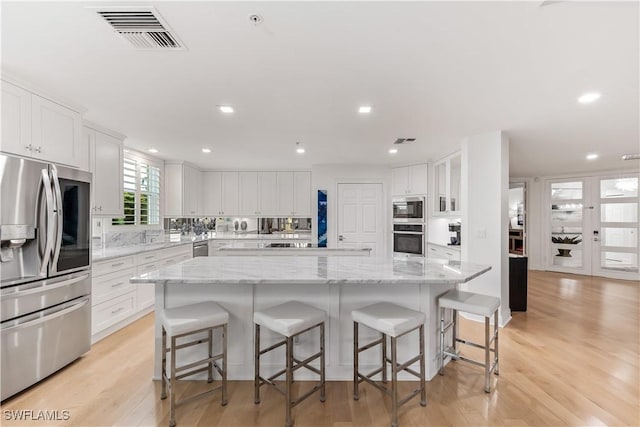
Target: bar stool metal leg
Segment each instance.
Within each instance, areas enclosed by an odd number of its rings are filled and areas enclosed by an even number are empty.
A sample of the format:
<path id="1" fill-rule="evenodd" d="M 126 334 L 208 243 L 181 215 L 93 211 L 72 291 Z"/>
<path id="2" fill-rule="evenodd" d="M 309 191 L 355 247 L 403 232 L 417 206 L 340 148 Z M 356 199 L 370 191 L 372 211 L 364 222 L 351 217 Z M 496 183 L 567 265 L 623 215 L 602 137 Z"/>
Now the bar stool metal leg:
<path id="1" fill-rule="evenodd" d="M 452 328 L 453 332 L 452 333 L 452 344 L 453 352 L 457 354 L 458 352 L 458 343 L 457 339 L 458 335 L 458 310 L 452 310 L 452 322 L 453 320 Z"/>
<path id="2" fill-rule="evenodd" d="M 498 339 L 499 333 L 498 316 L 498 312 L 497 309 L 494 315 L 494 325 L 495 337 L 494 341 L 495 357 L 495 367 L 494 371 L 495 375 L 499 375 L 499 337 Z"/>
<path id="3" fill-rule="evenodd" d="M 391 399 L 392 397 L 392 420 L 391 427 L 398 427 L 398 401 L 397 378 L 398 369 L 397 358 L 397 337 L 391 337 L 391 348 L 392 382 Z"/>
<path id="4" fill-rule="evenodd" d="M 167 338 L 166 331 L 163 326 L 161 326 L 162 330 L 162 364 L 161 383 L 162 387 L 161 388 L 161 399 L 165 400 L 167 396 L 166 392 L 167 390 L 166 377 L 166 368 Z"/>
<path id="5" fill-rule="evenodd" d="M 259 405 L 260 401 L 260 327 L 259 323 L 254 325 L 255 331 L 255 337 L 254 360 L 254 371 L 255 375 L 254 380 L 254 403 Z"/>
<path id="6" fill-rule="evenodd" d="M 213 330 L 209 328 L 208 335 L 208 355 L 209 359 L 208 368 L 208 383 L 214 382 L 213 381 L 213 369 L 214 363 L 212 359 L 213 355 Z"/>
<path id="7" fill-rule="evenodd" d="M 353 329 L 354 339 L 354 353 L 353 357 L 354 361 L 354 369 L 353 392 L 353 399 L 357 401 L 359 398 L 359 378 L 358 374 L 359 370 L 359 350 L 358 323 L 353 321 L 354 331 Z"/>
<path id="8" fill-rule="evenodd" d="M 292 393 L 293 371 L 293 337 L 286 337 L 286 342 L 286 408 L 285 427 L 292 427 Z"/>
<path id="9" fill-rule="evenodd" d="M 485 378 L 485 387 L 484 391 L 489 394 L 490 390 L 490 374 L 491 370 L 490 349 L 491 338 L 490 333 L 490 317 L 485 317 Z"/>
<path id="10" fill-rule="evenodd" d="M 325 383 L 326 383 L 325 379 L 326 375 L 325 368 L 325 325 L 323 322 L 320 326 L 320 349 L 321 353 L 320 360 L 321 365 L 320 370 L 321 374 L 320 375 L 321 386 L 320 395 L 320 401 L 325 403 L 326 397 L 326 388 Z"/>
<path id="11" fill-rule="evenodd" d="M 223 349 L 222 353 L 223 357 L 222 383 L 221 393 L 222 395 L 221 402 L 222 406 L 227 406 L 227 373 L 228 369 L 227 358 L 227 349 L 228 329 L 228 325 L 224 323 L 222 334 L 222 343 Z"/>
<path id="12" fill-rule="evenodd" d="M 169 427 L 175 427 L 176 423 L 175 418 L 175 401 L 176 369 L 176 337 L 172 336 L 171 339 L 171 372 L 169 392 L 170 402 L 170 416 Z"/>
<path id="13" fill-rule="evenodd" d="M 420 405 L 424 407 L 426 404 L 426 386 L 425 381 L 426 383 L 425 374 L 425 352 L 424 350 L 425 346 L 424 339 L 425 341 L 424 334 L 424 324 L 421 324 L 419 331 L 420 337 L 419 335 L 420 357 L 420 378 L 421 396 Z"/>
<path id="14" fill-rule="evenodd" d="M 382 363 L 382 383 L 387 383 L 387 366 L 386 362 L 387 358 L 387 342 L 386 335 L 382 334 L 381 359 Z"/>
<path id="15" fill-rule="evenodd" d="M 444 308 L 440 308 L 440 340 L 439 363 L 439 375 L 444 375 L 444 363 L 445 353 L 444 355 L 445 347 L 444 330 L 445 316 L 445 312 Z M 455 341 L 455 336 L 454 339 Z"/>

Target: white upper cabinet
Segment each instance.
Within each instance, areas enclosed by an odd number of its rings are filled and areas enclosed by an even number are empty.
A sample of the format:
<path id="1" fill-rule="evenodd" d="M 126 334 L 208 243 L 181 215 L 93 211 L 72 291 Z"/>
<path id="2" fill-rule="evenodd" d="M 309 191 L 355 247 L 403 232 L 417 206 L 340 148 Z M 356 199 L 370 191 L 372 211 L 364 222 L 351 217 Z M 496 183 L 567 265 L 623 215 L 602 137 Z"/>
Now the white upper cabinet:
<path id="1" fill-rule="evenodd" d="M 294 211 L 294 172 L 286 172 L 277 172 L 277 183 L 278 187 L 277 192 L 277 196 L 278 214 L 281 215 L 290 216 Z"/>
<path id="2" fill-rule="evenodd" d="M 277 201 L 278 193 L 277 172 L 258 172 L 258 182 L 259 186 L 258 191 L 259 197 L 258 210 L 258 214 L 264 216 L 277 216 L 278 212 L 278 206 Z"/>
<path id="3" fill-rule="evenodd" d="M 83 132 L 89 151 L 89 170 L 93 173 L 92 210 L 94 214 L 115 217 L 124 217 L 123 202 L 123 140 L 85 126 Z"/>
<path id="4" fill-rule="evenodd" d="M 458 152 L 441 160 L 434 164 L 434 215 L 459 215 L 462 209 L 461 200 L 461 180 L 462 176 L 461 154 Z"/>
<path id="5" fill-rule="evenodd" d="M 202 190 L 203 181 L 202 172 L 195 168 L 185 164 L 170 164 L 165 164 L 165 216 L 170 217 L 185 217 L 201 215 L 202 211 L 201 200 L 205 200 L 209 196 L 206 192 Z"/>
<path id="6" fill-rule="evenodd" d="M 82 143 L 82 135 L 81 115 L 77 112 L 41 97 L 32 94 L 31 104 L 32 108 L 32 141 L 34 157 L 53 162 L 78 167 L 82 162 L 81 155 L 84 151 L 79 147 Z"/>
<path id="7" fill-rule="evenodd" d="M 1 130 L 0 149 L 4 152 L 25 156 L 32 156 L 31 131 L 31 93 L 23 89 L 4 81 L 1 81 L 1 98 L 2 102 L 1 119 Z"/>
<path id="8" fill-rule="evenodd" d="M 311 172 L 294 172 L 294 208 L 293 215 L 300 217 L 310 217 L 312 212 L 311 203 Z"/>
<path id="9" fill-rule="evenodd" d="M 2 81 L 2 151 L 19 155 L 85 169 L 88 167 L 86 142 L 82 136 L 82 129 L 81 116 L 78 112 L 25 90 L 6 81 Z"/>
<path id="10" fill-rule="evenodd" d="M 311 216 L 311 172 L 302 171 L 300 172 L 277 172 L 278 192 L 278 216 L 287 216 L 307 217 Z"/>
<path id="11" fill-rule="evenodd" d="M 210 216 L 234 215 L 239 213 L 239 176 L 238 172 L 228 172 L 208 171 L 203 173 L 203 215 Z"/>
<path id="12" fill-rule="evenodd" d="M 258 195 L 259 191 L 258 184 L 258 172 L 239 172 L 240 198 L 240 213 L 246 215 L 256 215 L 259 213 L 258 202 Z"/>
<path id="13" fill-rule="evenodd" d="M 428 193 L 428 164 L 419 164 L 410 166 L 396 168 L 392 169 L 392 196 L 419 195 L 423 195 Z"/>

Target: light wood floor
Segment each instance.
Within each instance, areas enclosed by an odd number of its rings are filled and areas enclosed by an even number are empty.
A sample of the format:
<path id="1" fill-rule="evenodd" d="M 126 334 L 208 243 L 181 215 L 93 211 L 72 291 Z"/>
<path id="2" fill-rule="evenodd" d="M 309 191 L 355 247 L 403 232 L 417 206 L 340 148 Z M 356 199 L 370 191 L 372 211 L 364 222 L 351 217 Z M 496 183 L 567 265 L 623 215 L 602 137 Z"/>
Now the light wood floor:
<path id="1" fill-rule="evenodd" d="M 401 408 L 400 426 L 455 425 L 466 426 L 621 425 L 640 426 L 639 401 L 639 283 L 551 273 L 531 272 L 529 278 L 529 312 L 513 314 L 513 320 L 500 333 L 501 376 L 494 378 L 490 395 L 483 392 L 483 374 L 480 368 L 461 363 L 450 363 L 443 377 L 438 376 L 428 383 L 428 405 L 423 409 L 416 399 Z M 59 422 L 10 422 L 2 415 L 2 425 L 135 426 L 166 426 L 168 422 L 168 401 L 159 401 L 159 385 L 151 380 L 153 361 L 153 316 L 149 315 L 126 328 L 96 344 L 87 355 L 55 375 L 4 403 L 1 410 L 70 410 L 70 420 Z M 282 396 L 264 387 L 262 405 L 253 405 L 251 382 L 231 382 L 229 388 L 229 405 L 221 408 L 218 396 L 178 407 L 177 426 L 278 426 L 283 424 Z M 389 426 L 390 402 L 373 388 L 363 384 L 359 402 L 351 400 L 351 382 L 328 382 L 326 403 L 322 404 L 313 396 L 294 410 L 295 426 Z M 482 329 L 472 322 L 463 321 L 461 332 L 481 337 Z M 191 381 L 182 388 L 190 392 L 202 386 Z M 416 383 L 403 383 L 403 390 L 407 390 Z"/>

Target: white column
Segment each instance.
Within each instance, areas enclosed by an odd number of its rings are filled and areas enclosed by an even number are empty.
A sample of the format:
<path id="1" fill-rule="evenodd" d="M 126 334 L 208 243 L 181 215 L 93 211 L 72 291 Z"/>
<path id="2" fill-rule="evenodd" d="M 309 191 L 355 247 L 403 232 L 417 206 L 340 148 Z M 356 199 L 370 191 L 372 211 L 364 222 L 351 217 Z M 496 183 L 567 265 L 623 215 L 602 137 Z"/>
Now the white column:
<path id="1" fill-rule="evenodd" d="M 509 306 L 508 213 L 509 147 L 508 138 L 501 130 L 466 138 L 462 143 L 462 203 L 463 209 L 461 237 L 461 261 L 492 265 L 492 270 L 466 284 L 463 289 L 501 298 L 500 317 L 500 325 L 506 324 L 511 318 Z"/>

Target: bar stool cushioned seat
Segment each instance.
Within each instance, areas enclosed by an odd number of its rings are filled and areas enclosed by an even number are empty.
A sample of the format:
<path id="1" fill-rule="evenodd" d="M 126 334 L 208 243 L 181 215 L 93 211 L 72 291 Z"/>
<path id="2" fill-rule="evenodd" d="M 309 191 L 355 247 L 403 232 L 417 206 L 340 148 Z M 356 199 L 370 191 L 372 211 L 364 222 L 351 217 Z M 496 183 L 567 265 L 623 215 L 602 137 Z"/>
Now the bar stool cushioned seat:
<path id="1" fill-rule="evenodd" d="M 440 307 L 488 317 L 494 314 L 500 305 L 500 301 L 498 298 L 480 294 L 456 290 L 450 290 L 439 298 L 439 303 Z"/>
<path id="2" fill-rule="evenodd" d="M 230 315 L 215 302 L 203 302 L 190 305 L 165 309 L 161 314 L 161 321 L 166 331 L 170 336 L 179 335 L 188 332 L 220 325 L 227 323 Z"/>
<path id="3" fill-rule="evenodd" d="M 292 301 L 282 304 L 254 313 L 254 323 L 265 327 L 272 331 L 288 337 L 294 335 L 325 321 L 327 315 L 324 311 L 296 301 Z"/>
<path id="4" fill-rule="evenodd" d="M 166 399 L 168 390 L 170 401 L 170 408 L 169 427 L 176 426 L 176 418 L 175 409 L 177 405 L 209 394 L 221 389 L 221 405 L 227 405 L 227 332 L 229 314 L 215 302 L 208 301 L 189 305 L 163 309 L 159 314 L 162 330 L 162 380 L 161 399 Z M 213 382 L 213 373 L 214 369 L 221 375 L 221 384 L 202 393 L 184 398 L 180 402 L 176 402 L 176 392 L 177 380 L 206 371 L 208 375 L 208 383 Z M 181 366 L 177 366 L 177 350 L 193 346 L 200 346 L 206 344 L 207 357 Z M 213 354 L 213 333 L 217 328 L 222 330 L 221 340 L 222 352 L 216 355 Z M 204 333 L 208 334 L 206 338 L 196 337 L 190 342 L 178 344 L 176 339 Z M 167 370 L 167 359 L 166 355 L 169 351 L 171 355 L 171 364 L 169 374 Z M 217 362 L 222 361 L 222 366 Z M 170 341 L 169 346 L 166 341 Z"/>
<path id="5" fill-rule="evenodd" d="M 425 348 L 424 325 L 426 318 L 424 313 L 386 302 L 381 302 L 355 310 L 351 313 L 354 326 L 354 372 L 353 395 L 354 400 L 359 400 L 359 383 L 364 381 L 374 386 L 390 396 L 392 405 L 391 427 L 399 427 L 398 408 L 420 393 L 420 405 L 426 407 L 425 369 Z M 415 330 L 419 331 L 419 348 L 418 355 L 401 363 L 397 361 L 397 339 Z M 359 371 L 359 354 L 376 346 L 381 344 L 381 367 L 368 374 L 364 374 Z M 398 375 L 400 371 L 405 371 L 419 378 L 419 387 L 403 398 L 398 398 Z M 382 337 L 363 346 L 359 344 L 359 324 L 364 325 L 381 333 Z M 391 367 L 391 388 L 374 381 L 373 376 L 380 373 L 383 384 L 387 383 L 387 367 L 390 363 Z M 391 352 L 391 358 L 387 358 L 387 336 L 390 336 Z M 411 365 L 419 361 L 419 373 L 412 369 Z"/>

